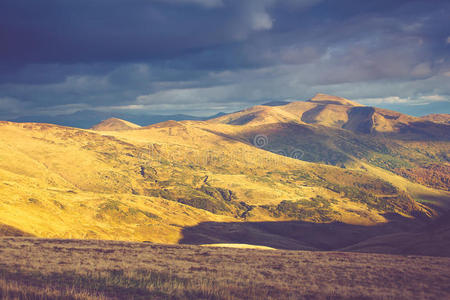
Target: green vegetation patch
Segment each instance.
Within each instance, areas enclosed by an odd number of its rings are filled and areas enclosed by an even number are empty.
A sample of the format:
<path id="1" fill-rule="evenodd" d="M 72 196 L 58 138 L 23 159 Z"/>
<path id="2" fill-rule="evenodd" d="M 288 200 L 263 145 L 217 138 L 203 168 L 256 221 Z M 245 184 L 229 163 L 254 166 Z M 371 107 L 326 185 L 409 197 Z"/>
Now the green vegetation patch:
<path id="1" fill-rule="evenodd" d="M 226 212 L 230 211 L 226 204 L 219 200 L 215 199 L 211 197 L 192 197 L 190 198 L 179 198 L 177 201 L 184 204 L 197 208 L 209 211 L 213 213 Z"/>
<path id="2" fill-rule="evenodd" d="M 159 216 L 144 210 L 137 208 L 133 207 L 129 207 L 117 200 L 109 200 L 101 204 L 97 212 L 97 219 L 103 219 L 107 215 L 111 216 L 118 219 L 132 222 L 135 218 L 141 214 L 149 219 L 158 220 L 162 219 Z"/>
<path id="3" fill-rule="evenodd" d="M 131 207 L 129 208 L 128 209 L 128 215 L 131 216 L 135 216 L 139 214 L 142 214 L 146 216 L 147 218 L 159 220 L 161 219 L 158 215 L 151 213 L 147 211 L 144 211 L 140 209 L 132 207 Z"/>
<path id="4" fill-rule="evenodd" d="M 281 202 L 277 205 L 264 205 L 260 207 L 268 211 L 270 215 L 277 218 L 284 217 L 292 218 L 298 220 L 312 220 L 320 222 L 326 222 L 334 220 L 335 215 L 336 216 L 337 212 L 333 211 L 331 207 L 331 203 L 333 203 L 337 200 L 329 200 L 319 196 L 314 197 L 309 200 L 303 200 L 291 201 L 285 200 Z"/>
<path id="5" fill-rule="evenodd" d="M 108 200 L 107 202 L 103 203 L 99 206 L 100 211 L 120 211 L 120 208 L 121 202 L 117 200 Z"/>
<path id="6" fill-rule="evenodd" d="M 146 191 L 146 195 L 156 197 L 165 198 L 163 199 L 174 201 L 197 208 L 209 211 L 213 213 L 229 213 L 232 211 L 231 206 L 233 206 L 236 199 L 235 193 L 230 190 L 206 185 L 199 188 L 194 188 L 188 185 L 178 184 L 178 185 L 162 189 L 149 189 Z"/>
<path id="7" fill-rule="evenodd" d="M 335 184 L 329 183 L 326 187 L 331 190 L 342 195 L 343 196 L 355 202 L 365 203 L 368 207 L 387 212 L 391 212 L 395 211 L 394 206 L 388 199 L 382 197 L 378 197 L 373 194 L 362 189 L 357 187 L 351 186 L 343 186 Z"/>

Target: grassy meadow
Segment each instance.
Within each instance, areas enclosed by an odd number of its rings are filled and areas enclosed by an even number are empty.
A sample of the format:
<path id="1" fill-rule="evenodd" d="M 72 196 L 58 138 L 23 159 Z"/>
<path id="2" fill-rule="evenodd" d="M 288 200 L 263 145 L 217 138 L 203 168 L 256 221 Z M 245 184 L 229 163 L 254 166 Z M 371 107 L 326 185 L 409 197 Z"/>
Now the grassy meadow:
<path id="1" fill-rule="evenodd" d="M 5 299 L 263 299 L 444 299 L 450 297 L 450 258 L 335 252 L 319 252 L 245 249 L 105 241 L 83 240 L 56 240 L 16 237 L 0 239 L 0 298 Z"/>

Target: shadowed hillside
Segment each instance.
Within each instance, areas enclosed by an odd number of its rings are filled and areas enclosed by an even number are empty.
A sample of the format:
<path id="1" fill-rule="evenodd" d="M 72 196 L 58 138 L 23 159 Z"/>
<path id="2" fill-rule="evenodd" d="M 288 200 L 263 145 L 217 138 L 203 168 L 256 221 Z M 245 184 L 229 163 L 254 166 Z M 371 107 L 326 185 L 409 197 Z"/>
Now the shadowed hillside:
<path id="1" fill-rule="evenodd" d="M 29 237 L 33 235 L 31 235 L 13 227 L 8 225 L 0 224 L 0 237 L 8 236 L 25 237 Z"/>
<path id="2" fill-rule="evenodd" d="M 300 250 L 336 250 L 356 244 L 376 236 L 402 232 L 415 232 L 424 227 L 426 223 L 422 221 L 405 218 L 398 215 L 393 214 L 385 216 L 389 222 L 371 226 L 366 226 L 346 224 L 341 222 L 320 223 L 296 221 L 278 222 L 254 222 L 224 223 L 206 222 L 193 227 L 183 229 L 183 238 L 179 243 L 200 245 L 207 244 L 247 244 L 266 246 L 279 249 Z M 445 245 L 446 250 L 440 249 L 446 252 L 449 246 Z"/>
<path id="3" fill-rule="evenodd" d="M 435 256 L 445 256 L 450 257 L 450 213 L 447 212 L 431 223 L 416 230 L 408 232 L 402 232 L 385 235 L 376 236 L 350 246 L 346 247 L 340 250 L 349 251 L 379 253 L 406 254 L 426 255 Z"/>

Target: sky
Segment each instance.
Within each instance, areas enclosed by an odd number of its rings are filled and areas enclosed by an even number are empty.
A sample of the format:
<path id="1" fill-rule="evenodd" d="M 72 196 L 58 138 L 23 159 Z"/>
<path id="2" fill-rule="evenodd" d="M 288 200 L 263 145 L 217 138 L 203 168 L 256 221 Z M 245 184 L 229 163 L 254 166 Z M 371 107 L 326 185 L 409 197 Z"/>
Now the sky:
<path id="1" fill-rule="evenodd" d="M 276 100 L 307 100 L 318 92 L 345 97 L 364 104 L 393 109 L 414 115 L 433 113 L 450 113 L 450 1 L 428 0 L 382 0 L 370 1 L 348 0 L 40 0 L 0 0 L 0 119 L 11 119 L 28 115 L 55 115 L 87 110 L 143 114 L 171 114 L 180 113 L 202 116 L 235 111 L 250 106 Z"/>

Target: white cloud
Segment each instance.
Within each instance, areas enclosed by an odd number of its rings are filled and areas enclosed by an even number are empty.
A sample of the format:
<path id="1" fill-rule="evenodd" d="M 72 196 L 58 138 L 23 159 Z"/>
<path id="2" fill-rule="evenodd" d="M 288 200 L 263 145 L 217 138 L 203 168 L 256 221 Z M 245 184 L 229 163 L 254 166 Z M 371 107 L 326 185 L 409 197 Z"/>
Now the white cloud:
<path id="1" fill-rule="evenodd" d="M 242 8 L 247 14 L 246 18 L 248 18 L 249 22 L 250 29 L 257 31 L 266 30 L 270 30 L 273 26 L 273 21 L 268 11 L 271 6 L 276 3 L 276 0 L 249 0 L 242 2 L 243 6 Z"/>
<path id="2" fill-rule="evenodd" d="M 257 30 L 267 30 L 271 29 L 273 25 L 272 20 L 268 13 L 266 12 L 255 12 L 250 16 L 251 20 L 252 29 Z"/>
<path id="3" fill-rule="evenodd" d="M 420 105 L 426 105 L 432 102 L 436 102 L 448 100 L 448 98 L 442 95 L 434 94 L 435 95 L 430 95 L 415 97 L 408 97 L 404 98 L 397 96 L 391 96 L 379 98 L 369 98 L 361 99 L 360 102 L 364 104 L 372 105 L 387 104 L 397 104 Z"/>
<path id="4" fill-rule="evenodd" d="M 366 104 L 373 104 L 371 105 L 378 104 L 398 104 L 407 103 L 411 100 L 408 98 L 403 98 L 396 96 L 388 96 L 390 97 L 376 98 L 369 98 L 361 99 L 360 102 Z"/>
<path id="5" fill-rule="evenodd" d="M 436 95 L 431 95 L 419 97 L 424 100 L 435 101 L 443 101 L 447 100 L 448 102 L 449 98 L 447 97 L 443 97 L 445 96 L 434 94 Z"/>

